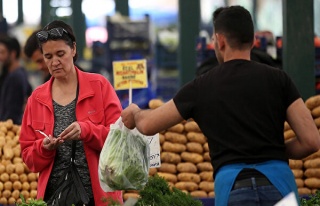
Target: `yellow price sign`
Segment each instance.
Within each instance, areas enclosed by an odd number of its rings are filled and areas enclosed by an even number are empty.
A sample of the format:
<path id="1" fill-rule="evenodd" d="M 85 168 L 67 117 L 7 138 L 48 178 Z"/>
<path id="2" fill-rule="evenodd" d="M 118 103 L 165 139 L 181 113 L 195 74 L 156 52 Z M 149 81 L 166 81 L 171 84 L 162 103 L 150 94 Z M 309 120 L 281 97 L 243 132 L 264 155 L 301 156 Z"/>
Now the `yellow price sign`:
<path id="1" fill-rule="evenodd" d="M 115 90 L 134 89 L 142 88 L 146 88 L 148 87 L 147 74 L 147 70 L 146 61 L 147 60 L 143 59 L 141 60 L 137 60 L 117 61 L 113 61 L 113 68 L 114 86 Z"/>

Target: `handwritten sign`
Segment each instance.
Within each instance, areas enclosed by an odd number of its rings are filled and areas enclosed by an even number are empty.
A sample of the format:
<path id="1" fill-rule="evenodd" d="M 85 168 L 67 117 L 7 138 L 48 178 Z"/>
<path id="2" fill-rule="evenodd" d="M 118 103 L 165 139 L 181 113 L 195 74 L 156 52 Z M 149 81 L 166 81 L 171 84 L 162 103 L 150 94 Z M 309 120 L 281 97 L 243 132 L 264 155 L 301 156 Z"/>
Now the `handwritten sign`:
<path id="1" fill-rule="evenodd" d="M 150 168 L 157 168 L 161 166 L 160 151 L 159 133 L 155 134 L 157 135 L 151 136 L 147 136 L 148 138 L 150 150 Z"/>
<path id="2" fill-rule="evenodd" d="M 143 59 L 141 60 L 137 60 L 117 61 L 113 61 L 113 68 L 114 86 L 115 90 L 123 90 L 133 88 L 131 89 L 146 88 L 148 87 L 147 74 L 147 70 L 146 61 L 147 60 Z"/>

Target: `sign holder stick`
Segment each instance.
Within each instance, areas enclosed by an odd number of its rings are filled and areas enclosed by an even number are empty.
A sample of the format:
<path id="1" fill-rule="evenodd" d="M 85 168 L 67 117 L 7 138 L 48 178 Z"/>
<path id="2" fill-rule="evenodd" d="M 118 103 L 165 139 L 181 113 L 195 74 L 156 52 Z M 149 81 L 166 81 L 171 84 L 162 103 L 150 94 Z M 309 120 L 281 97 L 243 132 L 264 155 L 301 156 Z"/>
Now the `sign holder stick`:
<path id="1" fill-rule="evenodd" d="M 132 102 L 132 81 L 130 80 L 129 94 L 129 106 Z"/>

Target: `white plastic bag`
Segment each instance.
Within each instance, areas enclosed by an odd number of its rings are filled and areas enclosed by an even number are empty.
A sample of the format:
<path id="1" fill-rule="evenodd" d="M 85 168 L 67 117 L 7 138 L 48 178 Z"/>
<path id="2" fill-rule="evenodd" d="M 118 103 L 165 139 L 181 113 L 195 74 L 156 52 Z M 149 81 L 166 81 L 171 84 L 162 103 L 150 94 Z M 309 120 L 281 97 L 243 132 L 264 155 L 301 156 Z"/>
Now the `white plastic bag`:
<path id="1" fill-rule="evenodd" d="M 99 163 L 99 179 L 101 187 L 105 192 L 109 192 L 117 190 L 141 190 L 147 184 L 150 165 L 150 148 L 146 136 L 142 135 L 137 129 L 130 130 L 124 126 L 121 117 L 113 124 L 110 127 L 110 131 L 100 154 Z"/>

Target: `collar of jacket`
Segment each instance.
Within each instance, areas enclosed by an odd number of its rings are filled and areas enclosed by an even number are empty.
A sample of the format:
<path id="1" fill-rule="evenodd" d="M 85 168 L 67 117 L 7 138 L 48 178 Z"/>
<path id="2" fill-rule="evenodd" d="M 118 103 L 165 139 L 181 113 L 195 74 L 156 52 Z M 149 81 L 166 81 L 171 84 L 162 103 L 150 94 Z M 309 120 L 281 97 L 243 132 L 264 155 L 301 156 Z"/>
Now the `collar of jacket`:
<path id="1" fill-rule="evenodd" d="M 90 82 L 86 76 L 86 72 L 79 70 L 75 65 L 75 67 L 77 74 L 79 87 L 79 91 L 78 102 L 87 97 L 92 96 L 94 95 L 94 91 L 91 86 Z M 37 93 L 36 99 L 37 99 L 41 102 L 48 105 L 52 104 L 52 92 L 51 92 L 53 80 L 54 80 L 54 77 L 51 77 L 49 81 L 40 86 L 44 92 L 41 92 Z"/>

